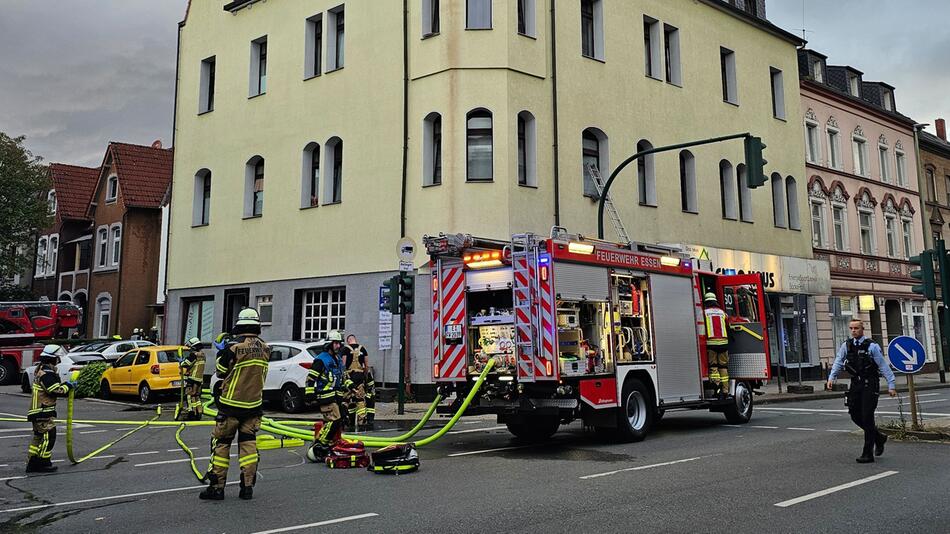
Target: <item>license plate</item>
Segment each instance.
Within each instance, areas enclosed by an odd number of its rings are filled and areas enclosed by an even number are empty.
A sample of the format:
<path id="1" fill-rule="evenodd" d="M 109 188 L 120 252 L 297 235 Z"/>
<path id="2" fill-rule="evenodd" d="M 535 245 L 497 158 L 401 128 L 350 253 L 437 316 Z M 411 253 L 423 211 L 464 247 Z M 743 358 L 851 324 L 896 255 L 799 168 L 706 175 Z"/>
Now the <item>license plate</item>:
<path id="1" fill-rule="evenodd" d="M 445 326 L 445 338 L 448 340 L 459 340 L 462 338 L 463 326 L 460 324 L 450 324 Z"/>
<path id="2" fill-rule="evenodd" d="M 176 381 L 172 381 L 171 385 L 173 386 L 180 387 L 182 382 L 181 380 L 174 380 Z"/>

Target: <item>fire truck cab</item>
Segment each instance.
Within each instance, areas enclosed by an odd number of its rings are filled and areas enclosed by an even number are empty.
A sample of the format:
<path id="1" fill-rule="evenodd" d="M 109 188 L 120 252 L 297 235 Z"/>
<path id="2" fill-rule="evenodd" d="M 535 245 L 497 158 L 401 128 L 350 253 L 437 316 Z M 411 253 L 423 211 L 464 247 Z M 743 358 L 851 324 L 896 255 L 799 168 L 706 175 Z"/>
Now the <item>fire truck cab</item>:
<path id="1" fill-rule="evenodd" d="M 431 259 L 433 377 L 445 397 L 455 393 L 458 404 L 491 358 L 495 363 L 487 381 L 466 414 L 495 414 L 515 436 L 528 439 L 549 437 L 562 425 L 581 418 L 586 426 L 626 441 L 640 441 L 667 410 L 702 409 L 724 413 L 729 423 L 748 423 L 753 411 L 753 391 L 770 377 L 765 301 L 759 275 L 726 276 L 698 270 L 696 262 L 674 247 L 633 243 L 625 245 L 571 235 L 556 227 L 548 237 L 520 233 L 508 241 L 482 239 L 463 234 L 426 236 L 424 242 Z M 725 399 L 709 384 L 703 295 L 713 292 L 728 315 L 730 384 Z M 457 405 L 440 407 L 443 412 L 453 412 Z"/>

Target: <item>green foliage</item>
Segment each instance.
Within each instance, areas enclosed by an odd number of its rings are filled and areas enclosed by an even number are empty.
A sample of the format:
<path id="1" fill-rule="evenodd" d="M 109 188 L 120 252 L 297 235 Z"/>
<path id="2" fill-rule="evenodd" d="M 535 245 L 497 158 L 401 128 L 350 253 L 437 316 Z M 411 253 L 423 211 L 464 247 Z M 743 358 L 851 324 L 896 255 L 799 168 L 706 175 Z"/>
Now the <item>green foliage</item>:
<path id="1" fill-rule="evenodd" d="M 100 389 L 101 378 L 104 372 L 112 366 L 107 362 L 91 363 L 86 365 L 80 370 L 77 382 L 76 397 L 97 397 L 99 393 Z"/>
<path id="2" fill-rule="evenodd" d="M 42 158 L 36 157 L 24 147 L 25 136 L 11 137 L 0 131 L 0 216 L 0 278 L 10 277 L 28 268 L 32 268 L 34 237 L 36 231 L 50 226 L 53 220 L 47 204 L 47 195 L 51 187 L 47 166 L 42 163 Z"/>
<path id="3" fill-rule="evenodd" d="M 36 300 L 36 296 L 29 287 L 24 287 L 0 282 L 0 302 L 19 301 L 25 301 Z"/>

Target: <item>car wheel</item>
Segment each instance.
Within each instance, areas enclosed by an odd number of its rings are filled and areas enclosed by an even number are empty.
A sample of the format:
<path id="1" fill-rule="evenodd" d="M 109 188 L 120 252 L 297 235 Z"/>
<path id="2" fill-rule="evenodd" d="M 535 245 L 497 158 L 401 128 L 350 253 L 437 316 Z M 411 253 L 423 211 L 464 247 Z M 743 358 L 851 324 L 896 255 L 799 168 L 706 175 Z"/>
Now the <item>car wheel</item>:
<path id="1" fill-rule="evenodd" d="M 14 384 L 17 376 L 17 368 L 15 364 L 8 359 L 0 360 L 0 385 Z"/>
<path id="2" fill-rule="evenodd" d="M 107 380 L 103 380 L 100 385 L 99 394 L 99 398 L 106 400 L 111 398 L 111 389 Z"/>
<path id="3" fill-rule="evenodd" d="M 744 424 L 749 422 L 751 418 L 753 410 L 753 394 L 747 383 L 743 382 L 737 382 L 735 388 L 734 401 L 725 407 L 724 414 L 728 423 L 733 424 Z"/>
<path id="4" fill-rule="evenodd" d="M 32 387 L 27 373 L 22 373 L 21 382 L 21 391 L 24 393 L 31 393 Z"/>
<path id="5" fill-rule="evenodd" d="M 507 427 L 510 433 L 521 440 L 530 441 L 542 441 L 548 439 L 556 433 L 560 425 L 560 422 L 557 416 L 549 416 L 547 417 L 535 418 L 522 423 L 507 423 Z"/>
<path id="6" fill-rule="evenodd" d="M 644 439 L 652 427 L 655 419 L 656 411 L 650 391 L 639 379 L 631 378 L 624 385 L 621 401 L 621 405 L 617 413 L 617 436 L 620 441 L 627 442 L 636 442 Z"/>
<path id="7" fill-rule="evenodd" d="M 143 382 L 139 388 L 139 398 L 142 403 L 145 404 L 149 403 L 152 399 L 153 396 L 150 387 L 147 382 Z"/>
<path id="8" fill-rule="evenodd" d="M 285 384 L 280 391 L 280 402 L 282 410 L 287 413 L 297 413 L 302 410 L 304 403 L 304 398 L 301 390 L 296 384 Z"/>

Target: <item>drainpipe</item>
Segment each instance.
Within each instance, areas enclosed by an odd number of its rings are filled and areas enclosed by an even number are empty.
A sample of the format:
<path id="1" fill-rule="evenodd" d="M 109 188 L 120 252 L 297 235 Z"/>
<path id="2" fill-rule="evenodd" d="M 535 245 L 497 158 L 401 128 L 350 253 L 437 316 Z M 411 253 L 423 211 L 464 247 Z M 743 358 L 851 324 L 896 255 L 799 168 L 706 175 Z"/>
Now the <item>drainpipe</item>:
<path id="1" fill-rule="evenodd" d="M 553 141 L 553 160 L 554 164 L 553 175 L 554 209 L 554 226 L 561 226 L 560 215 L 559 192 L 559 139 L 558 116 L 558 96 L 557 71 L 556 6 L 556 0 L 551 0 L 550 6 L 551 28 L 550 36 L 551 44 L 552 63 L 551 74 L 552 83 Z"/>
<path id="2" fill-rule="evenodd" d="M 401 196 L 400 217 L 400 239 L 406 235 L 406 198 L 408 166 L 408 146 L 409 128 L 408 124 L 409 118 L 409 53 L 408 0 L 403 0 L 403 142 Z"/>

